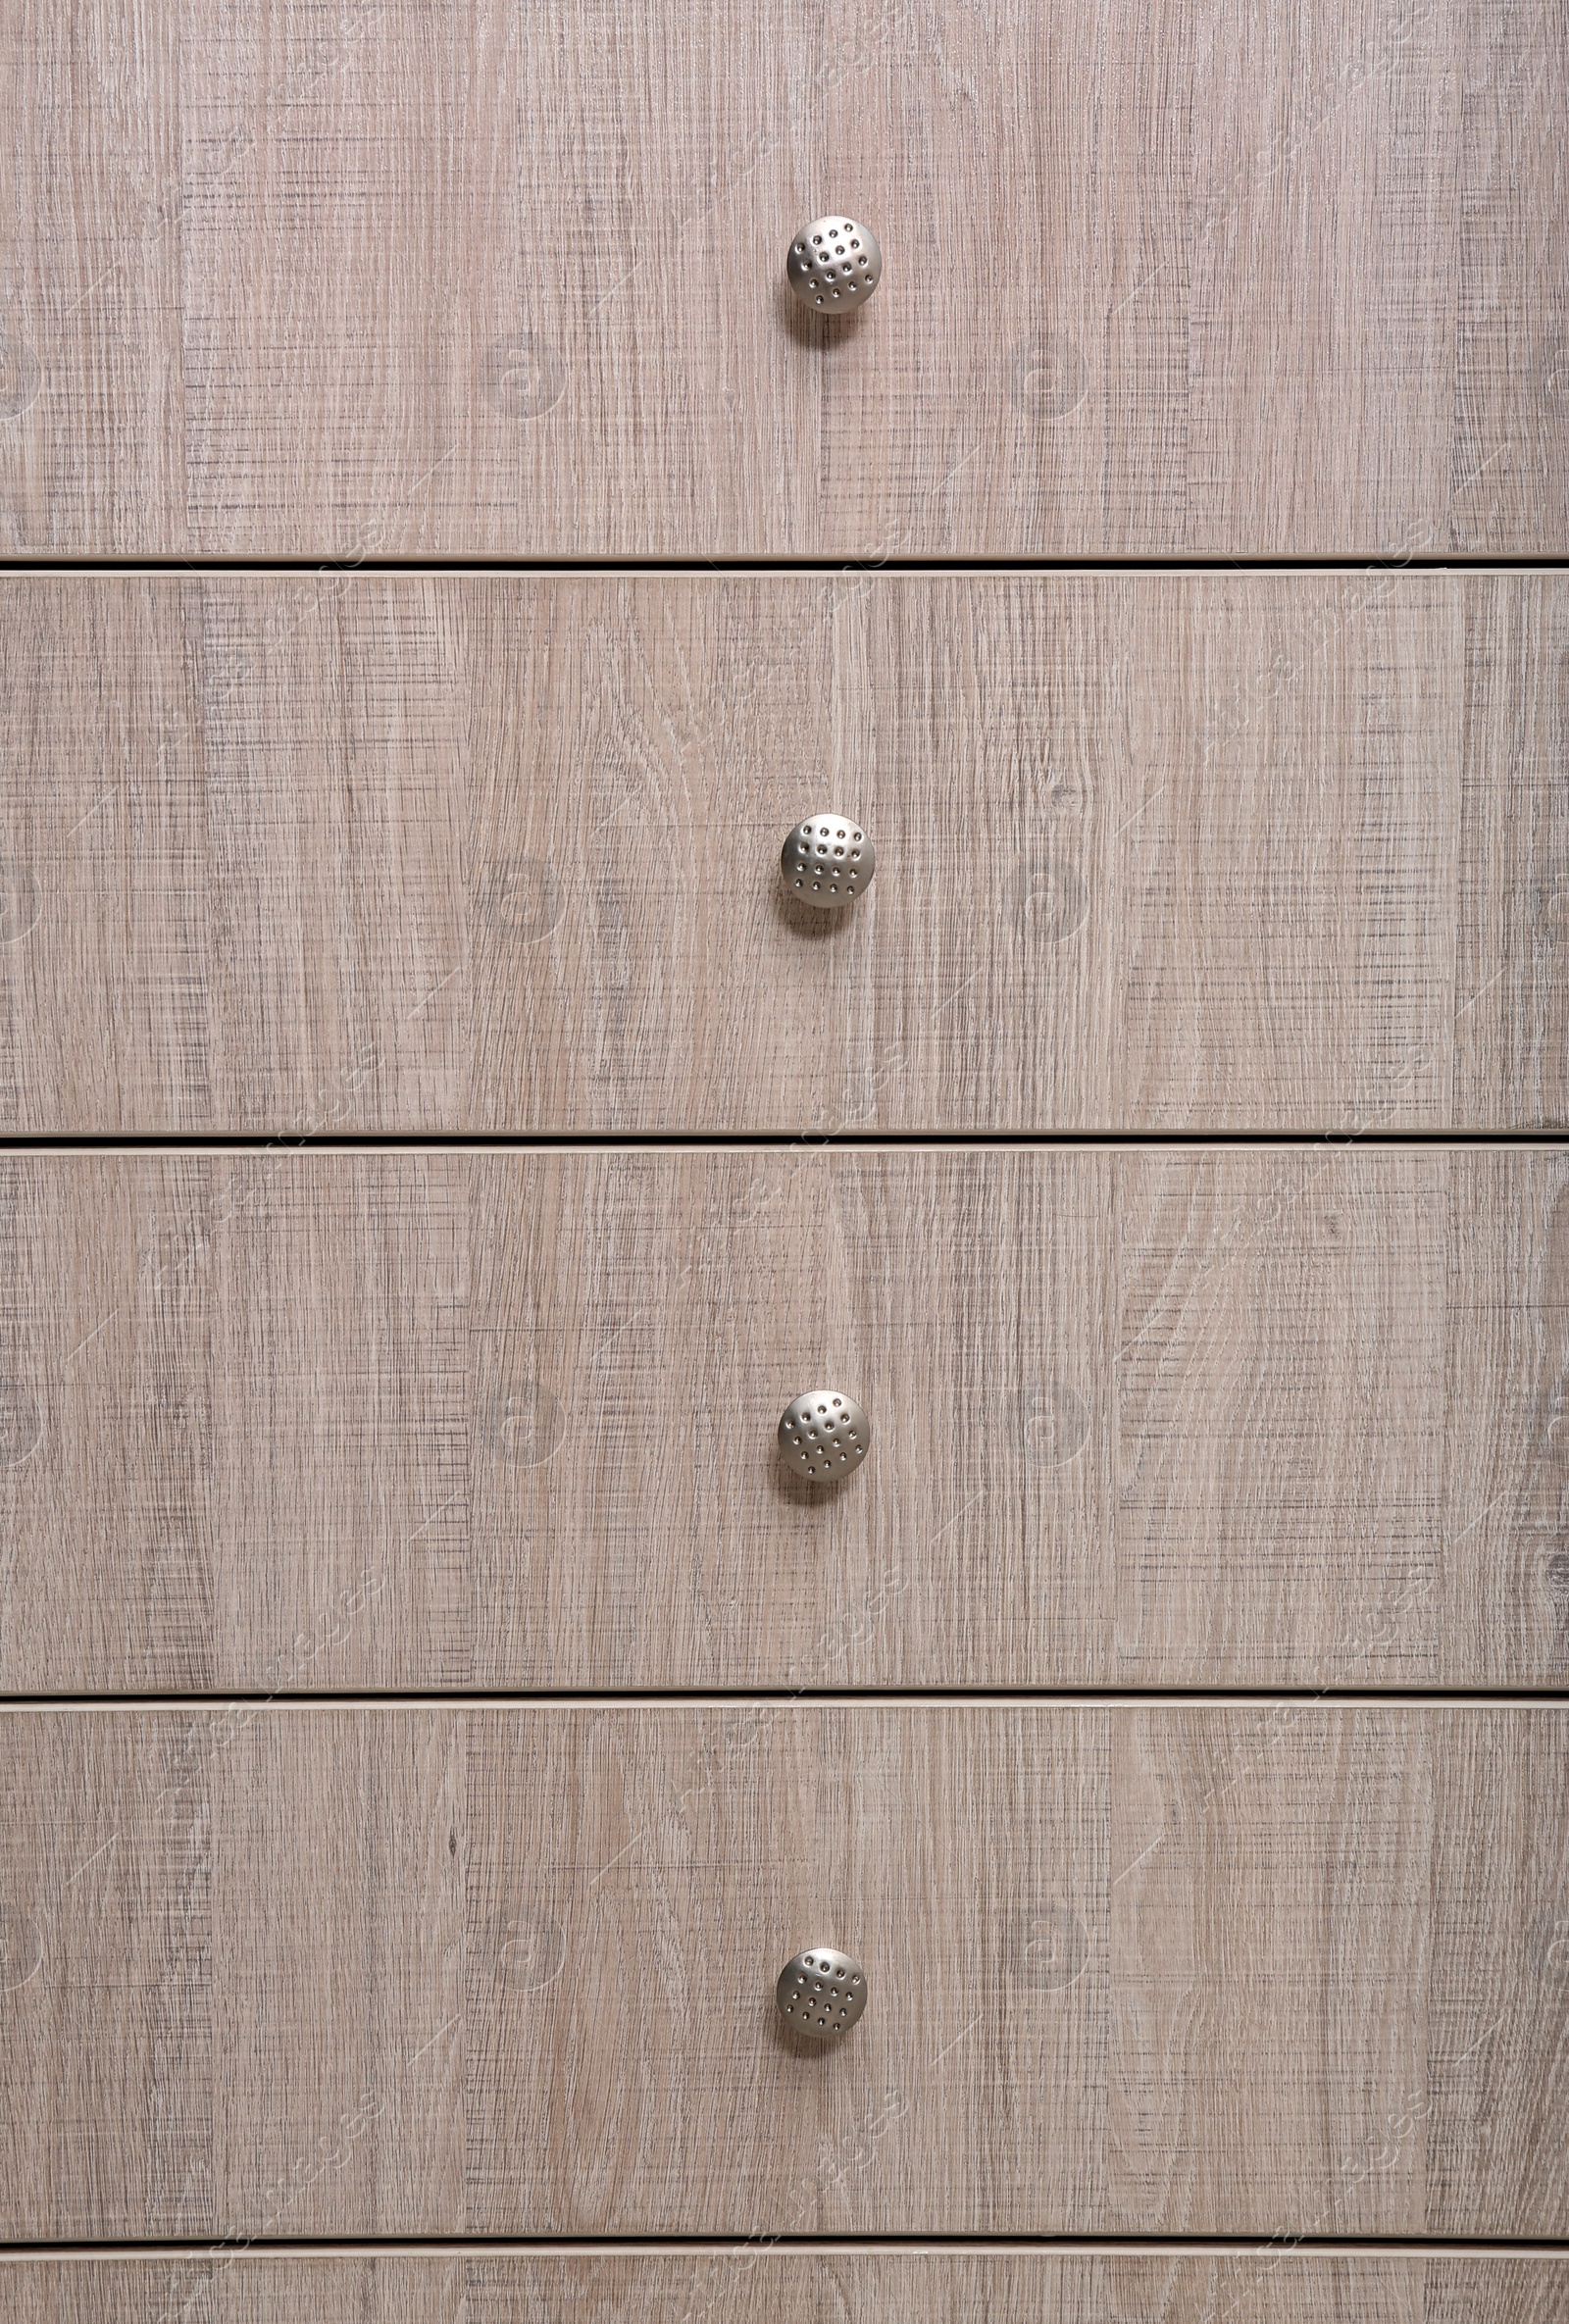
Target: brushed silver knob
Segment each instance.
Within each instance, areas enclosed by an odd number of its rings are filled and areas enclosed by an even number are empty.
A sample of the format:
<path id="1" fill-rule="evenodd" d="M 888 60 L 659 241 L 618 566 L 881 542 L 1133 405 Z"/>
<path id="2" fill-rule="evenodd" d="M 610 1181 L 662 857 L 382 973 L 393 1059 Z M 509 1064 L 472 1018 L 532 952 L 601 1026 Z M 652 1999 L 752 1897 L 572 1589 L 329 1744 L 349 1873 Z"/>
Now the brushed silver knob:
<path id="1" fill-rule="evenodd" d="M 848 2031 L 863 2014 L 867 1996 L 866 1975 L 858 1961 L 833 1947 L 813 1946 L 794 1957 L 780 1974 L 775 1992 L 780 2012 L 795 2031 L 819 2040 Z"/>
<path id="2" fill-rule="evenodd" d="M 782 849 L 781 874 L 788 893 L 815 907 L 835 910 L 854 900 L 869 884 L 875 869 L 875 850 L 868 834 L 851 819 L 827 810 L 809 816 L 788 834 Z"/>
<path id="3" fill-rule="evenodd" d="M 865 304 L 876 289 L 882 275 L 882 255 L 875 235 L 862 225 L 838 214 L 813 221 L 792 242 L 786 260 L 786 276 L 793 294 L 808 309 L 828 315 L 843 314 Z"/>
<path id="4" fill-rule="evenodd" d="M 854 1399 L 838 1389 L 821 1389 L 796 1395 L 780 1420 L 778 1438 L 781 1454 L 786 1466 L 798 1475 L 818 1484 L 833 1483 L 850 1475 L 866 1457 L 870 1441 L 870 1429 L 866 1414 Z"/>

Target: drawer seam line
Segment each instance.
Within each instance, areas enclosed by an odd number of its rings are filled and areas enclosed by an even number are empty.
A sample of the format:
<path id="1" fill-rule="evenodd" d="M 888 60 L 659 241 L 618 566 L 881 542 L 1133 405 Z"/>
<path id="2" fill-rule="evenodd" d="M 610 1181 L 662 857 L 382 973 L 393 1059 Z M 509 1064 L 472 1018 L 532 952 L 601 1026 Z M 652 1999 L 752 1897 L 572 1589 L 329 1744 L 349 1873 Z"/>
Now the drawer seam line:
<path id="1" fill-rule="evenodd" d="M 1203 1705 L 1256 1709 L 1287 1701 L 1331 1709 L 1389 1703 L 1411 1709 L 1559 1707 L 1569 1705 L 1569 1687 L 1296 1686 L 1275 1687 L 1093 1685 L 968 1688 L 936 1682 L 924 1686 L 844 1688 L 562 1689 L 355 1689 L 312 1692 L 253 1690 L 72 1692 L 0 1692 L 0 1711 L 55 1711 L 245 1706 L 282 1710 L 395 1707 L 445 1710 L 496 1708 L 575 1709 L 660 1708 L 726 1711 L 760 1703 L 792 1707 L 1001 1709 L 1042 1706 L 1100 1708 Z"/>
<path id="2" fill-rule="evenodd" d="M 828 576 L 852 574 L 864 577 L 1155 576 L 1390 572 L 1425 574 L 1530 575 L 1569 571 L 1569 554 L 1539 555 L 1389 557 L 1368 551 L 1332 556 L 1224 555 L 1050 558 L 1041 556 L 896 558 L 734 556 L 546 558 L 461 556 L 342 560 L 329 556 L 247 557 L 130 555 L 0 557 L 0 575 L 163 575 L 195 579 L 267 575 L 419 576 L 443 575 L 505 578 L 630 578 Z"/>
<path id="3" fill-rule="evenodd" d="M 293 2238 L 237 2235 L 212 2239 L 46 2239 L 0 2242 L 0 2257 L 54 2255 L 244 2256 L 249 2253 L 320 2251 L 325 2254 L 515 2250 L 531 2253 L 591 2250 L 630 2252 L 863 2249 L 1137 2251 L 1162 2250 L 1289 2256 L 1299 2251 L 1332 2253 L 1569 2255 L 1569 2238 L 1415 2235 L 1341 2237 L 1268 2233 L 1035 2234 L 1017 2231 L 943 2233 L 837 2230 L 811 2233 L 508 2235 L 483 2233 Z"/>
<path id="4" fill-rule="evenodd" d="M 1240 1130 L 987 1132 L 891 1131 L 847 1133 L 834 1137 L 806 1137 L 788 1131 L 632 1133 L 335 1132 L 330 1135 L 247 1133 L 48 1133 L 0 1136 L 0 1155 L 212 1154 L 241 1157 L 284 1152 L 680 1153 L 941 1151 L 945 1152 L 1116 1150 L 1128 1151 L 1368 1149 L 1384 1151 L 1472 1149 L 1569 1150 L 1569 1125 L 1536 1129 L 1481 1130 L 1458 1129 L 1371 1132 Z"/>

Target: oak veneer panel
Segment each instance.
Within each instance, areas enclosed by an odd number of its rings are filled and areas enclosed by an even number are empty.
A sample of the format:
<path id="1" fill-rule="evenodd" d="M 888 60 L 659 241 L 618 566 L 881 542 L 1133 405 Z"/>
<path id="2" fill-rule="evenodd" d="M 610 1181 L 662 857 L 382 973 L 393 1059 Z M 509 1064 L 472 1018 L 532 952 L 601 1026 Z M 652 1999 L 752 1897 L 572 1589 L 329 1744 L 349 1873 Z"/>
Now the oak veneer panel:
<path id="1" fill-rule="evenodd" d="M 494 12 L 480 0 L 402 0 L 349 14 L 285 0 L 171 0 L 154 22 L 125 0 L 76 12 L 10 0 L 0 33 L 5 548 L 76 554 L 645 556 L 1536 554 L 1569 550 L 1569 447 L 1564 436 L 1566 68 L 1561 8 L 1528 0 L 1299 0 L 1240 19 L 1228 0 L 1161 0 L 1134 15 L 1059 0 L 845 0 L 830 26 L 805 0 L 763 14 L 661 2 L 611 23 L 579 5 Z M 840 327 L 800 317 L 781 278 L 788 237 L 837 201 L 875 225 L 887 260 L 877 301 Z"/>
<path id="2" fill-rule="evenodd" d="M 1569 2297 L 1569 2261 L 1550 2256 L 1434 2256 L 1306 2253 L 1286 2248 L 1220 2255 L 779 2249 L 749 2245 L 720 2251 L 401 2253 L 373 2256 L 216 2252 L 165 2258 L 85 2255 L 0 2258 L 0 2308 L 16 2324 L 272 2324 L 305 2314 L 328 2324 L 697 2324 L 742 2312 L 751 2324 L 1216 2324 L 1223 2318 L 1282 2324 L 1558 2324 Z"/>
<path id="3" fill-rule="evenodd" d="M 1361 573 L 1225 576 L 30 577 L 0 581 L 0 1129 L 7 1133 L 438 1131 L 1385 1131 L 1538 1127 L 1569 1120 L 1569 577 Z M 831 926 L 783 897 L 778 849 L 794 822 L 825 803 L 864 817 L 880 852 L 873 887 Z"/>
<path id="4" fill-rule="evenodd" d="M 1560 1407 L 1569 1309 L 1569 1156 L 1547 1151 L 1320 1148 L 1290 1150 L 841 1150 L 17 1155 L 0 1159 L 0 1687 L 15 1692 L 853 1685 L 1561 1686 L 1568 1642 Z M 875 1429 L 868 1465 L 829 1494 L 780 1474 L 774 1430 L 791 1395 L 827 1380 L 863 1399 Z"/>
<path id="5" fill-rule="evenodd" d="M 1560 1913 L 1569 1847 L 1569 1712 L 1546 1706 L 811 1705 L 739 1701 L 723 1708 L 346 1706 L 7 1712 L 0 1732 L 1 1844 L 14 1976 L 0 2027 L 0 2232 L 9 2237 L 792 2232 L 1563 2236 L 1569 2224 L 1569 2157 L 1555 2132 L 1569 2067 L 1569 1996 Z M 830 1932 L 862 1953 L 872 2000 L 853 2037 L 824 2054 L 779 2026 L 771 1987 L 781 1960 Z"/>

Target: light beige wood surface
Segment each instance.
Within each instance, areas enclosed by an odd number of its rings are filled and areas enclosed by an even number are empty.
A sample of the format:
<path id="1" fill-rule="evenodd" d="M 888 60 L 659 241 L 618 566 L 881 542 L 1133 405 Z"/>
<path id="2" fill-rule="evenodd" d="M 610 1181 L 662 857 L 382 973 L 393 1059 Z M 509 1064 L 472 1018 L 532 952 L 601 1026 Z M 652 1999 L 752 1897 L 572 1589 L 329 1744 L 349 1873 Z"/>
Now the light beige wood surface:
<path id="1" fill-rule="evenodd" d="M 10 707 L 0 741 L 0 1129 L 10 1133 L 434 1131 L 1371 1130 L 1541 1127 L 1569 1121 L 1569 577 L 1362 573 L 1225 576 L 754 577 L 24 577 L 0 582 L 0 656 Z M 784 834 L 819 806 L 861 815 L 880 852 L 876 881 L 847 915 L 816 916 L 784 899 L 777 867 Z"/>
<path id="2" fill-rule="evenodd" d="M 904 1685 L 1562 1686 L 1569 1620 L 1563 1529 L 1566 1156 L 1538 1150 L 1293 1150 L 26 1155 L 0 1161 L 7 1344 L 0 1438 L 0 1688 L 12 1692 Z M 849 1389 L 870 1412 L 875 1440 L 866 1467 L 833 1493 L 781 1475 L 775 1429 L 791 1395 L 821 1384 Z"/>
<path id="3" fill-rule="evenodd" d="M 1220 2255 L 833 2250 L 810 2252 L 752 2245 L 719 2251 L 562 2253 L 402 2253 L 375 2256 L 217 2253 L 173 2257 L 0 2258 L 0 2302 L 10 2324 L 271 2324 L 306 2316 L 329 2324 L 700 2324 L 742 2315 L 751 2324 L 1559 2324 L 1569 2298 L 1569 2260 L 1546 2256 L 1328 2255 L 1283 2248 Z"/>
<path id="4" fill-rule="evenodd" d="M 11 1994 L 0 2021 L 0 2231 L 7 2237 L 639 2233 L 1024 2232 L 1562 2237 L 1569 2226 L 1569 2158 L 1557 2131 L 1569 2054 L 1569 1714 L 1559 1707 L 1250 1705 L 810 1706 L 738 1700 L 723 1708 L 387 1706 L 10 1710 L 0 1724 Z M 772 1981 L 797 1948 L 836 1938 L 866 1963 L 870 2004 L 852 2036 L 824 2052 L 782 2028 Z"/>
<path id="5" fill-rule="evenodd" d="M 1240 20 L 1230 0 L 1165 0 L 1133 14 L 1062 0 L 846 0 L 830 21 L 803 0 L 761 13 L 660 0 L 610 22 L 579 5 L 497 11 L 478 0 L 324 10 L 292 0 L 103 0 L 84 18 L 38 0 L 9 0 L 0 33 L 3 537 L 10 553 L 682 556 L 1562 554 L 1569 546 L 1562 153 L 1569 111 L 1561 23 L 1540 0 L 1295 0 Z M 884 285 L 859 318 L 835 327 L 799 317 L 782 281 L 789 238 L 835 203 L 874 226 L 887 259 Z"/>

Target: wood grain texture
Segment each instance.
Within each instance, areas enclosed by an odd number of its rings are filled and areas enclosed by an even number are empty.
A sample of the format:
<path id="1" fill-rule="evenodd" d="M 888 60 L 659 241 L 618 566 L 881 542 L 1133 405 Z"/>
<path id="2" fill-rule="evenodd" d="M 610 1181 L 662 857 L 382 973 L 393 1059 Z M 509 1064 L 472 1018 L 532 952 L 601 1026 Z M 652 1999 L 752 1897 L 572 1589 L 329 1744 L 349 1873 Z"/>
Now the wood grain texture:
<path id="1" fill-rule="evenodd" d="M 368 2256 L 206 2253 L 185 2257 L 76 2256 L 0 2259 L 0 2306 L 13 2324 L 272 2324 L 306 2315 L 329 2324 L 696 2324 L 740 2312 L 753 2324 L 1558 2324 L 1569 2297 L 1569 2261 L 1544 2255 L 1454 2257 L 1268 2251 L 1214 2255 L 769 2249 L 754 2246 L 720 2251 L 407 2253 Z"/>
<path id="2" fill-rule="evenodd" d="M 1294 0 L 1240 21 L 1225 0 L 1163 0 L 1132 17 L 1060 0 L 845 0 L 830 25 L 803 0 L 762 15 L 662 2 L 613 24 L 573 4 L 496 13 L 481 0 L 395 0 L 362 13 L 292 0 L 177 0 L 151 17 L 125 0 L 67 17 L 39 0 L 8 0 L 3 23 L 4 541 L 11 552 L 421 557 L 433 554 L 803 556 L 1559 553 L 1569 548 L 1564 208 L 1569 87 L 1559 0 Z M 837 201 L 877 228 L 888 263 L 874 304 L 839 327 L 801 317 L 782 280 L 789 237 Z"/>
<path id="3" fill-rule="evenodd" d="M 0 733 L 0 1125 L 5 1133 L 439 1131 L 1380 1131 L 1537 1127 L 1569 1122 L 1569 578 L 1362 573 L 1230 576 L 745 577 L 31 577 L 0 582 L 0 658 L 12 711 Z M 777 861 L 790 827 L 820 805 L 861 815 L 880 852 L 876 881 L 848 914 L 813 915 L 784 900 Z"/>
<path id="4" fill-rule="evenodd" d="M 839 1706 L 737 1701 L 725 1708 L 344 1706 L 7 1712 L 0 1727 L 10 1991 L 0 2029 L 0 2228 L 8 2239 L 276 2235 L 854 2232 L 1562 2237 L 1569 2222 L 1569 2159 L 1557 2135 L 1569 2059 L 1562 1900 L 1569 1856 L 1569 1714 L 1560 1707 L 970 1705 Z M 782 1961 L 832 1933 L 862 1955 L 871 2001 L 853 2036 L 824 2053 L 782 2029 L 771 1994 Z"/>
<path id="5" fill-rule="evenodd" d="M 12 1156 L 0 1161 L 4 1359 L 0 1364 L 0 1688 L 13 1692 L 903 1685 L 1563 1686 L 1569 1639 L 1562 1404 L 1569 1304 L 1569 1156 L 1539 1151 L 841 1151 Z M 792 1394 L 826 1382 L 861 1398 L 875 1430 L 869 1464 L 835 1492 L 788 1482 L 777 1466 L 775 1428 Z"/>

